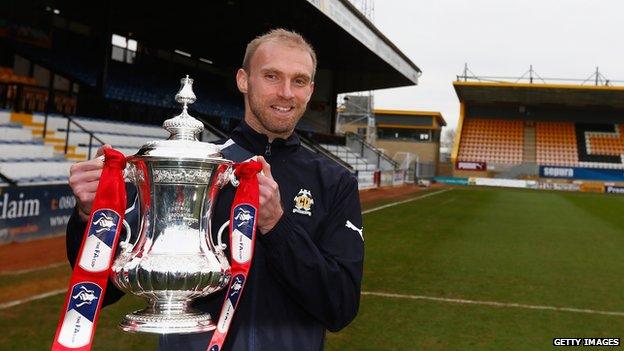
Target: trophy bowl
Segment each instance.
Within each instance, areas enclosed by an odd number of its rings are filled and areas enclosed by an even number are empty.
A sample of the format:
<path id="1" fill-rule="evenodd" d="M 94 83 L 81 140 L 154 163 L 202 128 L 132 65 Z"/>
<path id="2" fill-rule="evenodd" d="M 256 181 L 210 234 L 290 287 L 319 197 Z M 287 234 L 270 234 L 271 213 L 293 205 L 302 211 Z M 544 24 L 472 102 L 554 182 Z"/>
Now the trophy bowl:
<path id="1" fill-rule="evenodd" d="M 166 140 L 155 141 L 145 144 L 136 155 L 128 157 L 126 173 L 137 189 L 138 196 L 139 230 L 132 236 L 127 224 L 125 240 L 119 244 L 119 254 L 115 259 L 111 268 L 111 281 L 123 291 L 148 299 L 149 306 L 142 310 L 126 315 L 120 325 L 124 331 L 166 334 L 203 332 L 216 328 L 210 314 L 193 309 L 190 305 L 194 299 L 211 294 L 225 287 L 230 279 L 230 266 L 225 254 L 223 243 L 213 243 L 211 232 L 211 220 L 214 204 L 220 188 L 231 178 L 232 162 L 221 157 L 219 146 L 198 141 L 197 136 L 203 129 L 203 124 L 187 114 L 187 104 L 196 101 L 192 89 L 192 81 L 188 76 L 182 79 L 182 86 L 175 99 L 184 105 L 181 114 L 164 122 L 163 126 L 172 135 Z"/>

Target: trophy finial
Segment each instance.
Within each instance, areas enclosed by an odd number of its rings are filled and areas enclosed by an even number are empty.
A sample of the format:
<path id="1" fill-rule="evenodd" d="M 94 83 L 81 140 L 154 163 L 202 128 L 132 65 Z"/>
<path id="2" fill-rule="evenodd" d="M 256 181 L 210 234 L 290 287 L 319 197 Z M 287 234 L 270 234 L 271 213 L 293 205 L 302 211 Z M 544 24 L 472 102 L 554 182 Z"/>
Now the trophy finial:
<path id="1" fill-rule="evenodd" d="M 192 104 L 196 101 L 196 97 L 192 89 L 193 79 L 189 78 L 189 75 L 186 75 L 186 77 L 181 79 L 181 87 L 178 93 L 176 94 L 175 99 L 178 103 L 182 104 L 186 107 L 187 104 Z"/>
<path id="2" fill-rule="evenodd" d="M 181 114 L 165 121 L 162 126 L 170 133 L 169 140 L 189 140 L 198 141 L 197 136 L 204 128 L 202 123 L 187 113 L 188 105 L 196 102 L 196 97 L 192 89 L 193 80 L 187 74 L 186 77 L 181 79 L 181 88 L 174 98 L 178 103 L 183 104 L 183 109 Z"/>

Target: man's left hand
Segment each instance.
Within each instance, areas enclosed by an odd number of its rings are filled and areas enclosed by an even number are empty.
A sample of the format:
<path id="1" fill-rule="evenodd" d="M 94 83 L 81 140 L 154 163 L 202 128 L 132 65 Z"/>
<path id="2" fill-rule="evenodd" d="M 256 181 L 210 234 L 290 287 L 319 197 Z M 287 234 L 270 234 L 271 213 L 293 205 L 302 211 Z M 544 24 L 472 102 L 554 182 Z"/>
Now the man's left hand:
<path id="1" fill-rule="evenodd" d="M 272 230 L 282 216 L 283 212 L 278 184 L 274 180 L 272 176 L 270 166 L 262 156 L 258 156 L 256 160 L 262 164 L 262 173 L 257 174 L 259 186 L 259 203 L 258 228 L 263 235 Z"/>

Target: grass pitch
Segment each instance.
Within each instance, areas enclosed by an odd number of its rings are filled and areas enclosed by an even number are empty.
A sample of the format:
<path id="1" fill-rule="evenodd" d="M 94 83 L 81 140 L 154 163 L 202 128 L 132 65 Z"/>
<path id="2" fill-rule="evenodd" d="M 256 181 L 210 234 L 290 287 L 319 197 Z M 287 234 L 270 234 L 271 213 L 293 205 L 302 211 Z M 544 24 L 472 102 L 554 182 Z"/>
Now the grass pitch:
<path id="1" fill-rule="evenodd" d="M 624 255 L 624 196 L 468 187 L 463 187 L 364 215 L 366 253 L 363 291 L 368 292 L 507 303 L 624 312 Z M 484 305 L 362 295 L 359 315 L 351 325 L 341 332 L 328 335 L 326 350 L 542 350 L 551 348 L 554 337 L 624 337 L 624 316 Z M 0 350 L 49 350 L 64 296 L 58 295 L 0 311 Z M 145 305 L 139 299 L 126 297 L 121 302 L 103 309 L 93 350 L 155 350 L 156 340 L 154 336 L 124 333 L 115 328 L 122 315 Z M 10 289 L 15 284 L 24 284 L 24 279 L 0 277 L 0 289 Z M 68 274 L 56 269 L 27 275 L 33 279 L 43 279 L 55 274 Z M 370 209 L 382 203 L 367 205 Z"/>
<path id="2" fill-rule="evenodd" d="M 366 258 L 363 291 L 550 306 L 624 312 L 624 257 L 621 252 L 624 245 L 624 197 L 595 194 L 467 187 L 454 189 L 437 195 L 365 215 Z M 508 307 L 499 307 L 372 296 L 364 295 L 361 301 L 360 315 L 346 330 L 328 337 L 327 350 L 542 350 L 552 348 L 552 339 L 556 337 L 624 337 L 624 316 L 612 316 Z"/>

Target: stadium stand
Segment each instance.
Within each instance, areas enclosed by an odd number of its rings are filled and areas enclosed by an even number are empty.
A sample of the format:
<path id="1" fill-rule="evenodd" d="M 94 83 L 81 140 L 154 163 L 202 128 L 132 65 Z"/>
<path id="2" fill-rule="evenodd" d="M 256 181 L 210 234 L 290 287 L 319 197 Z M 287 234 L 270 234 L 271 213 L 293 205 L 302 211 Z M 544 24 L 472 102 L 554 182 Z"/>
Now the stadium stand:
<path id="1" fill-rule="evenodd" d="M 84 49 L 91 46 L 83 40 L 73 45 L 68 45 L 63 47 L 63 52 L 45 49 L 19 43 L 14 44 L 16 53 L 25 57 L 33 61 L 58 73 L 75 79 L 82 84 L 94 87 L 96 85 L 97 65 L 89 55 L 89 51 Z"/>
<path id="2" fill-rule="evenodd" d="M 536 133 L 537 141 L 536 145 L 537 159 L 538 164 L 565 166 L 578 166 L 578 153 L 575 132 L 574 124 L 569 122 L 536 122 Z"/>
<path id="3" fill-rule="evenodd" d="M 0 226 L 19 234 L 0 235 L 0 243 L 62 233 L 75 201 L 67 180 L 70 163 L 92 157 L 99 144 L 108 143 L 127 154 L 132 154 L 147 141 L 167 137 L 160 126 L 165 119 L 178 114 L 181 108 L 173 100 L 181 78 L 188 75 L 195 80 L 194 89 L 197 99 L 188 112 L 203 122 L 210 131 L 202 135 L 204 142 L 220 139 L 235 127 L 243 116 L 243 100 L 233 78 L 240 65 L 246 43 L 261 32 L 269 29 L 267 25 L 292 29 L 304 35 L 315 47 L 320 59 L 310 106 L 297 131 L 305 136 L 311 133 L 333 134 L 335 127 L 337 94 L 353 91 L 365 91 L 417 84 L 421 73 L 419 68 L 348 2 L 341 2 L 331 12 L 316 2 L 275 0 L 269 5 L 253 1 L 231 2 L 208 2 L 209 11 L 192 11 L 153 3 L 147 15 L 144 6 L 130 2 L 122 3 L 97 2 L 87 6 L 69 1 L 47 6 L 27 1 L 15 3 L 0 21 L 0 79 L 0 188 L 6 201 L 17 204 L 23 198 L 38 205 L 36 213 L 22 216 L 12 212 L 8 218 L 0 218 Z M 314 142 L 306 141 L 303 146 L 318 154 L 328 157 L 352 172 L 358 172 L 358 179 L 368 187 L 404 183 L 391 172 L 378 178 L 386 181 L 375 183 L 373 175 L 376 171 L 358 171 Z M 359 28 L 357 32 L 347 30 L 341 24 L 346 17 Z M 171 18 L 184 18 L 184 26 L 163 26 Z M 137 21 L 136 13 L 146 14 L 145 21 Z M 374 152 L 359 158 L 376 158 Z M 231 27 L 234 20 L 246 25 Z"/>
<path id="4" fill-rule="evenodd" d="M 461 142 L 459 149 L 458 160 L 505 164 L 517 164 L 523 161 L 523 122 L 519 121 L 486 119 L 475 119 L 465 120 L 463 128 Z"/>
<path id="5" fill-rule="evenodd" d="M 501 178 L 550 178 L 592 180 L 604 180 L 614 182 L 624 182 L 624 177 L 616 171 L 624 168 L 624 114 L 624 88 L 616 86 L 597 86 L 549 84 L 529 84 L 523 83 L 455 81 L 454 86 L 461 103 L 460 118 L 453 157 L 456 176 L 483 176 Z"/>
<path id="6" fill-rule="evenodd" d="M 588 124 L 568 122 L 550 121 L 535 122 L 535 136 L 534 147 L 536 154 L 535 162 L 539 165 L 617 169 L 624 168 L 621 155 L 624 155 L 624 145 L 622 135 L 624 128 L 621 124 Z M 515 165 L 527 160 L 523 153 L 528 147 L 525 142 L 526 130 L 524 121 L 467 119 L 464 122 L 458 156 L 460 161 Z M 586 149 L 585 153 L 578 151 Z"/>
<path id="7" fill-rule="evenodd" d="M 103 142 L 110 144 L 127 155 L 135 154 L 141 146 L 150 140 L 160 140 L 167 137 L 168 133 L 160 127 L 133 123 L 127 123 L 80 117 L 74 117 L 69 129 L 69 138 L 67 134 L 68 119 L 66 117 L 50 115 L 46 121 L 45 116 L 38 114 L 13 113 L 8 111 L 0 111 L 0 172 L 19 183 L 66 182 L 71 164 L 78 160 L 86 160 Z M 42 137 L 44 125 L 46 125 L 46 136 Z M 90 141 L 93 145 L 89 150 Z M 95 131 L 90 133 L 85 130 Z"/>
<path id="8" fill-rule="evenodd" d="M 165 108 L 175 109 L 178 105 L 173 98 L 179 86 L 180 75 L 162 73 L 158 68 L 158 62 L 153 64 L 136 67 L 128 67 L 122 64 L 113 64 L 110 73 L 110 78 L 105 95 L 107 99 L 119 100 Z M 240 99 L 236 99 L 214 88 L 207 81 L 202 84 L 195 84 L 194 90 L 198 98 L 192 109 L 203 114 L 229 118 L 242 119 L 243 111 Z M 156 76 L 154 72 L 159 72 Z"/>
<path id="9" fill-rule="evenodd" d="M 377 169 L 376 165 L 372 164 L 369 164 L 367 160 L 359 156 L 353 152 L 345 146 L 339 145 L 325 144 L 321 144 L 322 147 L 333 154 L 337 156 L 345 162 L 352 166 L 354 170 L 359 171 L 373 171 Z"/>
<path id="10" fill-rule="evenodd" d="M 590 153 L 610 155 L 620 155 L 624 154 L 624 145 L 621 140 L 624 140 L 624 124 L 620 124 L 618 125 L 614 125 L 614 130 L 616 134 L 610 133 L 605 134 L 597 132 L 588 142 L 587 148 Z"/>
<path id="11" fill-rule="evenodd" d="M 27 84 L 32 85 L 36 84 L 35 78 L 24 76 L 18 75 L 14 73 L 13 69 L 6 67 L 0 66 L 0 83 L 11 84 Z"/>

